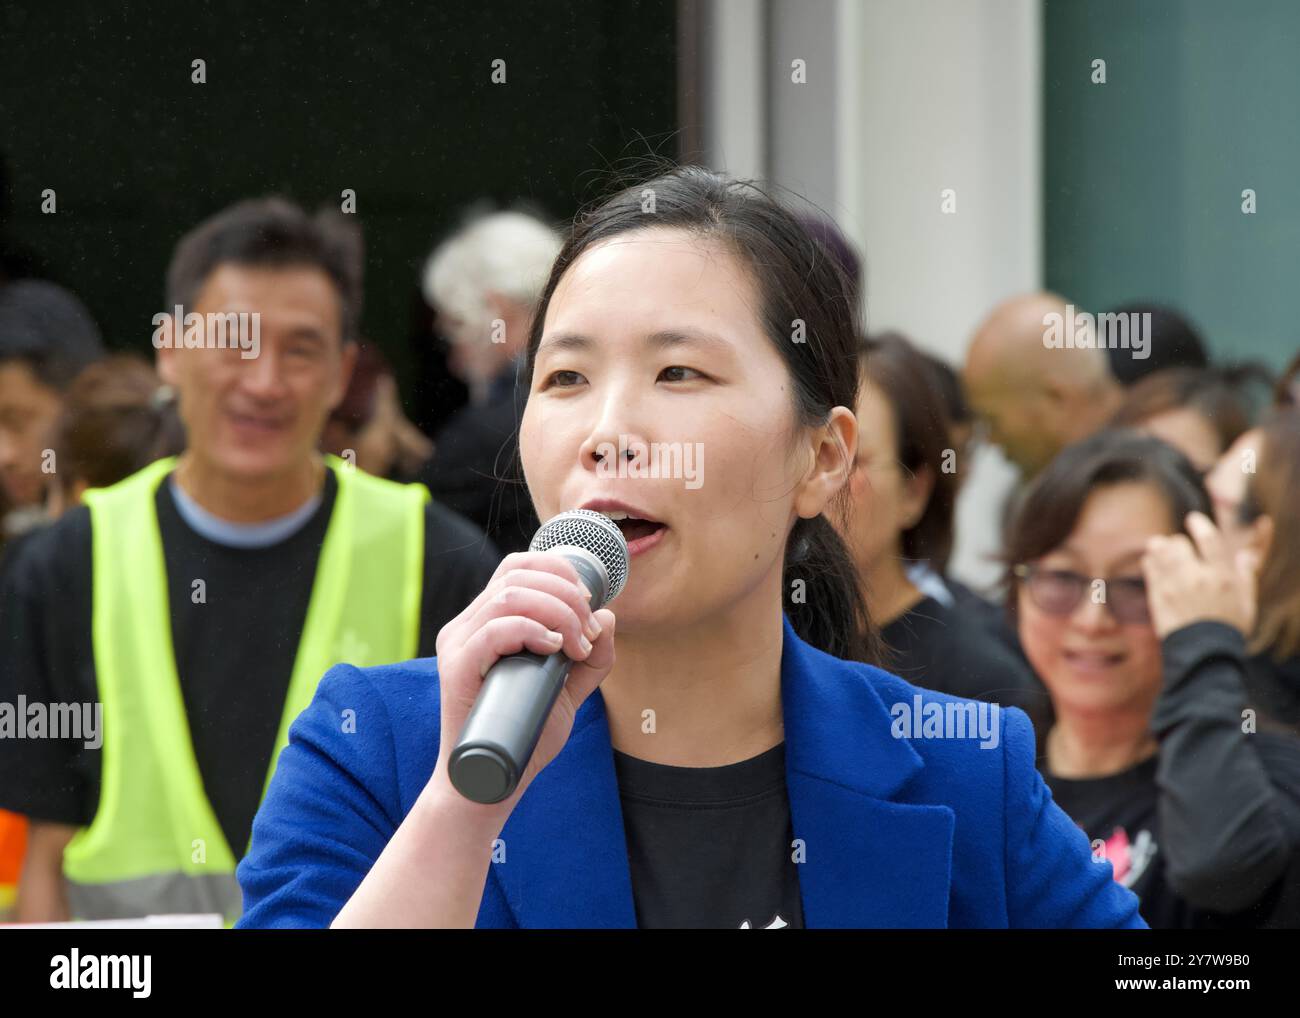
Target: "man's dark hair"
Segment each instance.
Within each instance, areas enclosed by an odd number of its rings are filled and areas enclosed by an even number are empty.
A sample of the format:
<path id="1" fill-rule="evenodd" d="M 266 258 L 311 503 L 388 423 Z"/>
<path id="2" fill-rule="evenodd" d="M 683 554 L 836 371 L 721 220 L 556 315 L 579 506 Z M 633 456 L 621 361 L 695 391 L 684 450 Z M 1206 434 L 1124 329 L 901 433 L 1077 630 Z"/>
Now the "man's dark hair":
<path id="1" fill-rule="evenodd" d="M 329 275 L 339 295 L 342 311 L 342 336 L 345 343 L 357 339 L 362 298 L 363 248 L 359 229 L 347 222 L 341 213 L 326 209 L 311 217 L 300 207 L 280 197 L 245 200 L 229 207 L 199 224 L 179 241 L 168 269 L 166 282 L 168 310 L 178 304 L 189 309 L 210 275 L 223 263 L 251 267 L 278 268 L 300 266 L 317 268 Z"/>
<path id="2" fill-rule="evenodd" d="M 84 368 L 106 355 L 98 328 L 87 309 L 74 294 L 50 282 L 24 279 L 0 284 L 0 361 L 20 361 L 28 365 L 40 383 L 63 393 Z"/>
<path id="3" fill-rule="evenodd" d="M 1176 310 L 1166 306 L 1142 302 L 1134 302 L 1111 309 L 1111 314 L 1151 314 L 1148 357 L 1140 359 L 1132 356 L 1131 351 L 1118 346 L 1107 346 L 1107 352 L 1112 373 L 1122 386 L 1131 386 L 1144 377 L 1162 370 L 1178 367 L 1204 368 L 1210 364 L 1204 339 L 1199 331 L 1188 318 Z"/>

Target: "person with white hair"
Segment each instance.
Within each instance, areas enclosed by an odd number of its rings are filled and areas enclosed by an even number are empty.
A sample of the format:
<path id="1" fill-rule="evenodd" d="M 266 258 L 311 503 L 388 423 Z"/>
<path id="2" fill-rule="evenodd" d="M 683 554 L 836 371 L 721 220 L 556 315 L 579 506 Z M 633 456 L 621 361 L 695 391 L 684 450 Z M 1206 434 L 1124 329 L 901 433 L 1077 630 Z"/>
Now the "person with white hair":
<path id="1" fill-rule="evenodd" d="M 528 213 L 512 210 L 480 215 L 446 239 L 432 252 L 423 271 L 422 288 L 426 299 L 435 310 L 437 326 L 451 344 L 450 369 L 469 386 L 470 403 L 453 416 L 435 437 L 435 452 L 420 478 L 438 500 L 480 525 L 505 553 L 526 548 L 537 523 L 529 502 L 515 478 L 516 435 L 528 380 L 519 378 L 535 305 L 562 242 L 554 229 Z"/>

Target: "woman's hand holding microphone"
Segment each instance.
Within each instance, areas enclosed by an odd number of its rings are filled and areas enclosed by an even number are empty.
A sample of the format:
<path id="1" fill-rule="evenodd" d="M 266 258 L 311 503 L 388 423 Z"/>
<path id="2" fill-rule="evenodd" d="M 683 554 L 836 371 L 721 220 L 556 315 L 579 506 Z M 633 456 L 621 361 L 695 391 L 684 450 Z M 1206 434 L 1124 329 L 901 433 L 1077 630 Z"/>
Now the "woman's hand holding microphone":
<path id="1" fill-rule="evenodd" d="M 482 593 L 441 630 L 436 641 L 441 710 L 439 759 L 417 802 L 331 926 L 335 927 L 472 927 L 477 918 L 491 857 L 492 844 L 532 780 L 559 754 L 571 733 L 577 710 L 614 667 L 615 615 L 608 609 L 593 611 L 576 569 L 560 555 L 532 551 L 506 555 Z M 561 649 L 574 663 L 515 791 L 500 803 L 474 803 L 457 792 L 449 777 L 448 762 L 490 667 L 501 658 L 526 650 L 547 656 Z"/>
<path id="2" fill-rule="evenodd" d="M 482 593 L 467 608 L 440 631 L 437 641 L 441 710 L 439 759 L 429 784 L 442 794 L 458 795 L 448 777 L 449 756 L 457 742 L 489 668 L 501 658 L 526 650 L 545 656 L 562 650 L 574 663 L 515 792 L 500 803 L 477 808 L 498 810 L 503 822 L 534 777 L 561 751 L 569 736 L 579 707 L 613 668 L 615 617 L 610 609 L 591 610 L 589 595 L 572 564 L 559 555 L 543 552 L 524 552 L 507 555 Z"/>

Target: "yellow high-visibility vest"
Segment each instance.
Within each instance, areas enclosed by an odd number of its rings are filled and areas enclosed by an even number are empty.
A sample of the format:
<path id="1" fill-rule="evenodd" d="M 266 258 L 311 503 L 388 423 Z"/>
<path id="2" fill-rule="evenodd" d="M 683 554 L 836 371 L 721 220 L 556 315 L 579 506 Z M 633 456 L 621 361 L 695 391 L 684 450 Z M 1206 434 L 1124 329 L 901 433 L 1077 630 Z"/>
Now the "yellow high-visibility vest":
<path id="1" fill-rule="evenodd" d="M 165 458 L 110 487 L 85 492 L 92 523 L 92 642 L 102 718 L 102 776 L 98 809 L 89 826 L 79 830 L 64 850 L 64 870 L 75 919 L 138 917 L 153 914 L 221 912 L 229 928 L 242 913 L 242 897 L 235 876 L 236 860 L 205 793 L 194 750 L 173 651 L 166 569 L 155 503 L 157 487 L 175 466 L 175 458 Z M 337 662 L 368 666 L 409 659 L 417 654 L 423 570 L 424 510 L 430 494 L 422 485 L 402 485 L 365 474 L 333 456 L 326 457 L 338 483 L 263 794 L 269 784 L 293 719 L 308 705 L 323 674 Z"/>

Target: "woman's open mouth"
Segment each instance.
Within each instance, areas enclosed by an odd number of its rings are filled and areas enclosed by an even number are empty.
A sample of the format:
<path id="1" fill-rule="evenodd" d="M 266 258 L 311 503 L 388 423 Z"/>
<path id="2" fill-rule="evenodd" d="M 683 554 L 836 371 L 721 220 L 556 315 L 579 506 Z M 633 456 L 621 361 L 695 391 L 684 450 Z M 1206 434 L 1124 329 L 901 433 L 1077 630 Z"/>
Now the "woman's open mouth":
<path id="1" fill-rule="evenodd" d="M 1125 661 L 1127 655 L 1123 653 L 1106 653 L 1091 651 L 1071 651 L 1067 650 L 1062 652 L 1065 661 L 1074 671 L 1095 674 L 1104 674 L 1117 667 Z"/>
<path id="2" fill-rule="evenodd" d="M 668 528 L 666 524 L 656 521 L 638 518 L 617 510 L 600 510 L 618 526 L 628 544 L 629 554 L 634 557 L 647 551 L 659 543 Z"/>

